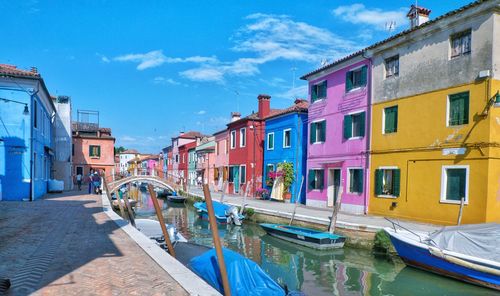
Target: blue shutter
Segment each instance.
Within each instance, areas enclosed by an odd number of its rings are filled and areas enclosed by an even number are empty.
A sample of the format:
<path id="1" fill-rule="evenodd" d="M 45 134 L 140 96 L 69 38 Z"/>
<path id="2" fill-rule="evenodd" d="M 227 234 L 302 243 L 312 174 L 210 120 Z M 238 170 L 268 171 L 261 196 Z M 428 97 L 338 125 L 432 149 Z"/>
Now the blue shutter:
<path id="1" fill-rule="evenodd" d="M 310 126 L 310 142 L 311 144 L 316 142 L 316 123 L 311 123 Z"/>

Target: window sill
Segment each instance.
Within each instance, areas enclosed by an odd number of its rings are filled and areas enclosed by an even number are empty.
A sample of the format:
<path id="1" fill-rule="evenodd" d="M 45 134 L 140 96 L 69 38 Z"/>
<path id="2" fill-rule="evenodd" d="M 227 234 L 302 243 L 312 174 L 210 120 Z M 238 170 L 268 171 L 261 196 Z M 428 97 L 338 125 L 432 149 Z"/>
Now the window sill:
<path id="1" fill-rule="evenodd" d="M 399 78 L 399 72 L 398 74 L 387 76 L 385 76 L 385 80 L 391 79 L 395 79 Z"/>
<path id="2" fill-rule="evenodd" d="M 313 102 L 310 103 L 312 104 L 317 104 L 315 103 L 325 102 L 326 100 L 326 98 L 320 98 L 322 99 L 317 99 Z"/>
<path id="3" fill-rule="evenodd" d="M 451 125 L 449 124 L 446 126 L 449 128 L 458 128 L 467 127 L 465 126 L 469 125 L 469 123 L 467 123 L 463 124 Z"/>
<path id="4" fill-rule="evenodd" d="M 362 192 L 347 192 L 347 194 L 356 195 L 361 195 L 364 193 Z"/>
<path id="5" fill-rule="evenodd" d="M 94 156 L 90 156 L 91 159 L 100 159 L 100 157 Z"/>
<path id="6" fill-rule="evenodd" d="M 397 199 L 398 197 L 399 196 L 389 195 L 378 195 L 375 197 L 380 198 L 393 199 Z"/>
<path id="7" fill-rule="evenodd" d="M 461 201 L 459 200 L 445 200 L 441 199 L 440 202 L 442 204 L 453 204 L 460 205 Z M 464 201 L 464 205 L 468 205 L 469 203 L 468 204 L 468 199 L 465 199 Z"/>
<path id="8" fill-rule="evenodd" d="M 316 142 L 312 143 L 312 145 L 320 144 L 324 144 L 324 142 Z"/>
<path id="9" fill-rule="evenodd" d="M 284 146 L 283 149 L 287 149 L 292 147 L 291 146 Z"/>
<path id="10" fill-rule="evenodd" d="M 270 148 L 265 149 L 268 151 L 273 151 L 274 149 L 275 148 L 270 149 Z"/>
<path id="11" fill-rule="evenodd" d="M 344 94 L 344 98 L 347 97 L 348 97 L 353 94 L 355 94 L 362 91 L 366 89 L 366 85 L 362 86 L 357 87 L 345 92 Z"/>
<path id="12" fill-rule="evenodd" d="M 352 137 L 347 139 L 348 141 L 351 140 L 357 140 L 365 138 L 363 137 L 357 136 L 359 137 Z"/>
<path id="13" fill-rule="evenodd" d="M 397 131 L 393 131 L 395 132 L 384 132 L 381 134 L 388 136 L 397 134 Z"/>

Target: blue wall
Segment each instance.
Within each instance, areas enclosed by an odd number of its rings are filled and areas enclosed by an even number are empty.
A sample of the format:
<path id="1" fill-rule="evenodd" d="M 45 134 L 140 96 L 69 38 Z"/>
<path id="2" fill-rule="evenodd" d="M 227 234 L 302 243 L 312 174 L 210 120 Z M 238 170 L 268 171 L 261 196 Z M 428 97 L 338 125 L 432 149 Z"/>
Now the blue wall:
<path id="1" fill-rule="evenodd" d="M 264 166 L 263 183 L 264 185 L 267 177 L 267 166 L 272 163 L 276 169 L 278 163 L 285 162 L 289 162 L 293 163 L 296 175 L 295 180 L 290 189 L 292 195 L 291 202 L 295 202 L 302 178 L 304 175 L 304 183 L 300 195 L 299 202 L 305 204 L 306 180 L 305 181 L 307 149 L 307 113 L 291 113 L 276 117 L 266 120 L 266 133 L 264 141 Z M 283 131 L 287 129 L 291 129 L 291 147 L 287 148 L 283 148 Z M 267 150 L 267 134 L 274 132 L 274 150 Z M 297 165 L 298 158 L 298 167 Z"/>
<path id="2" fill-rule="evenodd" d="M 11 89 L 0 87 L 0 97 L 15 100 L 28 104 L 30 115 L 23 115 L 24 105 L 8 102 L 7 103 L 1 102 L 0 115 L 0 139 L 4 140 L 0 142 L 0 180 L 2 196 L 2 200 L 28 200 L 30 195 L 31 161 L 30 153 L 31 153 L 30 140 L 31 128 L 34 116 L 31 96 L 23 90 L 17 89 Z M 37 117 L 38 123 L 38 128 L 33 130 L 33 150 L 36 154 L 35 164 L 36 172 L 34 178 L 34 199 L 39 198 L 47 192 L 47 181 L 50 177 L 51 157 L 47 152 L 45 147 L 52 147 L 52 125 L 48 111 L 41 105 L 39 97 L 34 96 L 32 100 L 37 101 L 38 111 Z"/>

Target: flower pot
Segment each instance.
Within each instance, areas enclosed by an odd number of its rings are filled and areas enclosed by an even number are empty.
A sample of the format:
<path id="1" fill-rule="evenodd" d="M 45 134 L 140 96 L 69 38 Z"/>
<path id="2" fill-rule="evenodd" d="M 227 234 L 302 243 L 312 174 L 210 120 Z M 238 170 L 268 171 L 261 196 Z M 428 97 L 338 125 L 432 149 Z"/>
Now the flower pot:
<path id="1" fill-rule="evenodd" d="M 283 199 L 288 200 L 292 199 L 291 198 L 291 194 L 290 192 L 287 192 L 283 193 Z"/>

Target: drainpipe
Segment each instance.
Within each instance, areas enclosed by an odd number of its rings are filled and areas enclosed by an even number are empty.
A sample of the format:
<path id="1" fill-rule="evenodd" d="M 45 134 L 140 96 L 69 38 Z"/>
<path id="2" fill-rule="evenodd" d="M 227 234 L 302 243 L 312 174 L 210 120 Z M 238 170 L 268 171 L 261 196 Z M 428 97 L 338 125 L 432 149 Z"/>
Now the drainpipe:
<path id="1" fill-rule="evenodd" d="M 371 176 L 370 175 L 370 168 L 371 164 L 370 161 L 371 141 L 371 137 L 373 130 L 373 125 L 369 123 L 371 123 L 371 119 L 372 115 L 371 113 L 372 109 L 371 107 L 372 105 L 371 100 L 372 96 L 373 80 L 373 65 L 372 58 L 365 56 L 366 51 L 361 54 L 364 58 L 368 60 L 370 72 L 368 73 L 369 77 L 369 85 L 367 95 L 367 118 L 366 122 L 369 126 L 369 133 L 367 133 L 366 142 L 366 151 L 364 155 L 366 172 L 364 175 L 366 176 L 365 188 L 364 209 L 364 214 L 368 214 L 368 201 L 370 197 L 371 193 L 370 191 L 369 193 Z"/>
<path id="2" fill-rule="evenodd" d="M 34 199 L 34 179 L 33 181 L 34 175 L 34 161 L 33 136 L 34 117 L 35 118 L 33 107 L 34 105 L 34 96 L 36 93 L 30 96 L 31 111 L 30 114 L 31 119 L 30 124 L 30 186 L 29 201 L 33 201 Z"/>

